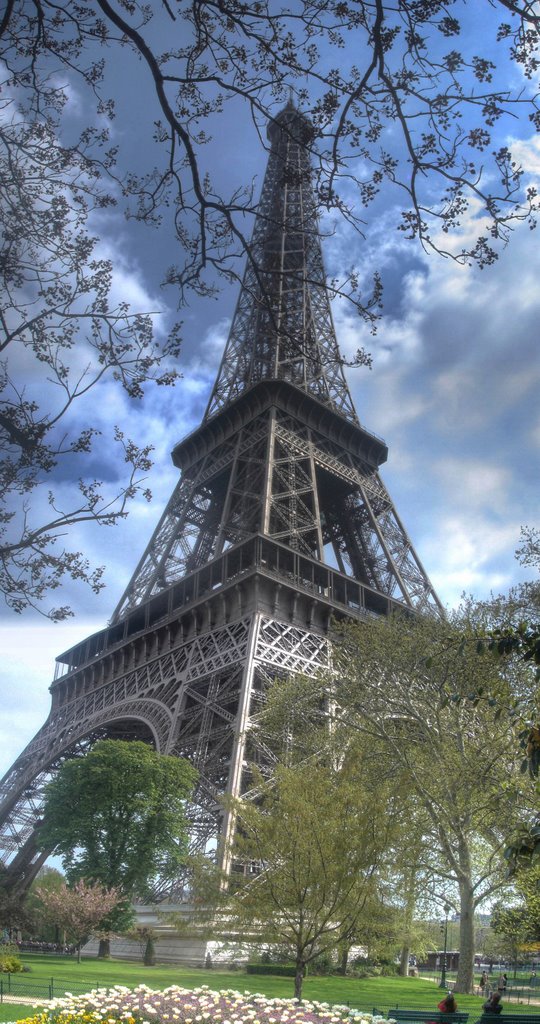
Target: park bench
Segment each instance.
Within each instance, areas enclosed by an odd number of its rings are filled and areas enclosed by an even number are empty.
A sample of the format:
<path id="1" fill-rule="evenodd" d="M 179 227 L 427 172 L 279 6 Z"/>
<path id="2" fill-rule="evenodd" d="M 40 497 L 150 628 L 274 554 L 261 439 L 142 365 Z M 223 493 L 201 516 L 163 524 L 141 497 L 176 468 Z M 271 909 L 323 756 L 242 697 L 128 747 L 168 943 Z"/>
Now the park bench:
<path id="1" fill-rule="evenodd" d="M 540 1013 L 533 1014 L 531 1013 L 507 1013 L 503 1006 L 501 1014 L 497 1015 L 490 1013 L 485 1013 L 480 1016 L 476 1024 L 494 1024 L 498 1020 L 503 1024 L 540 1024 Z"/>
<path id="2" fill-rule="evenodd" d="M 446 1013 L 436 1010 L 429 1010 L 429 1011 L 409 1009 L 401 1009 L 397 1008 L 388 1010 L 385 1015 L 401 1024 L 424 1024 L 428 1022 L 435 1024 L 466 1024 L 469 1016 L 468 1012 L 462 1012 Z M 488 1024 L 494 1024 L 493 1019 Z M 535 1023 L 540 1024 L 540 1019 Z"/>

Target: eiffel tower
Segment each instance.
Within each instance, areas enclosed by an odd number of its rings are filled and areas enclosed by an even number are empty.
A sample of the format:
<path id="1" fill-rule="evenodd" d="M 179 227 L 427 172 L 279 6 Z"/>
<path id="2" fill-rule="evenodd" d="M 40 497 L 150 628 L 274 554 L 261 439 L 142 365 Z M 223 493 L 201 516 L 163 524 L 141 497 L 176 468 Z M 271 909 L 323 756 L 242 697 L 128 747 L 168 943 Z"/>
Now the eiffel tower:
<path id="1" fill-rule="evenodd" d="M 311 123 L 289 102 L 268 128 L 270 151 L 247 267 L 219 372 L 201 425 L 174 448 L 172 457 L 182 476 L 108 626 L 58 657 L 49 718 L 0 783 L 0 852 L 9 885 L 26 888 L 48 856 L 36 844 L 44 785 L 64 759 L 79 755 L 101 736 L 151 741 L 158 751 L 191 759 L 201 775 L 191 810 L 194 845 L 202 851 L 232 828 L 218 801 L 222 793 L 241 794 L 247 786 L 246 763 L 254 760 L 271 768 L 272 753 L 248 726 L 260 709 L 270 681 L 293 672 L 313 674 L 327 665 L 329 624 L 334 616 L 360 620 L 399 608 L 441 614 L 441 606 L 377 471 L 387 457 L 386 444 L 359 423 L 343 372 L 325 279 L 309 155 Z"/>

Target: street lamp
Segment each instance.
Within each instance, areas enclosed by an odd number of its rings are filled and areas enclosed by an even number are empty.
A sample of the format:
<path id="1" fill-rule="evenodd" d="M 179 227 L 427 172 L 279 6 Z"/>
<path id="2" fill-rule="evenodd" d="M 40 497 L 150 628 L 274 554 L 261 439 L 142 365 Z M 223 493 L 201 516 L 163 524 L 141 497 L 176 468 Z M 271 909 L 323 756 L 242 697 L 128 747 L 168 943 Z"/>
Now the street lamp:
<path id="1" fill-rule="evenodd" d="M 450 908 L 446 903 L 444 909 L 445 918 L 444 921 L 444 932 L 444 949 L 441 968 L 441 980 L 439 986 L 441 988 L 446 988 L 447 953 L 448 922 L 448 916 Z"/>

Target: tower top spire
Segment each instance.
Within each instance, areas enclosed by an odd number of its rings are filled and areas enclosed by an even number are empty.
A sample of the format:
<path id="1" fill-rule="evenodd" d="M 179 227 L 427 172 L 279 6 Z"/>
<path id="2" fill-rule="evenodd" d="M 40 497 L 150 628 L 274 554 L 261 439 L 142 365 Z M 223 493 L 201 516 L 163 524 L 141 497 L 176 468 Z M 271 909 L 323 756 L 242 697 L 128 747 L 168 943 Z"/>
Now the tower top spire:
<path id="1" fill-rule="evenodd" d="M 277 115 L 269 120 L 267 128 L 267 136 L 272 143 L 276 142 L 282 134 L 288 135 L 295 142 L 305 147 L 313 140 L 313 126 L 309 118 L 298 109 L 291 94 L 286 104 Z"/>
<path id="2" fill-rule="evenodd" d="M 316 201 L 309 151 L 314 129 L 308 117 L 299 111 L 290 97 L 284 108 L 269 122 L 267 132 L 271 147 L 242 287 L 223 358 L 206 413 L 206 418 L 213 416 L 261 380 L 275 379 L 289 382 L 352 422 L 358 421 L 344 375 L 333 323 L 321 250 Z"/>

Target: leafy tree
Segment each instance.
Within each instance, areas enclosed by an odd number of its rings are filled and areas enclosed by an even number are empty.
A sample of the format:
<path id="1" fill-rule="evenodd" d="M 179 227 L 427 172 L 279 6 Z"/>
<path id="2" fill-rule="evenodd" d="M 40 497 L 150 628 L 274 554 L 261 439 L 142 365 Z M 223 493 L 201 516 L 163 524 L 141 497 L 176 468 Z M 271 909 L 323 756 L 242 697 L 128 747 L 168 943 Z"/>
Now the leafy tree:
<path id="1" fill-rule="evenodd" d="M 143 963 L 147 966 L 154 966 L 156 962 L 155 942 L 158 937 L 158 931 L 148 926 L 141 926 L 134 929 L 128 933 L 128 937 L 132 938 L 139 942 L 141 946 Z"/>
<path id="2" fill-rule="evenodd" d="M 186 840 L 185 802 L 197 777 L 194 769 L 185 761 L 176 757 L 160 755 L 144 742 L 101 740 L 85 756 L 65 761 L 47 788 L 40 837 L 41 847 L 62 855 L 64 869 L 70 883 L 82 878 L 122 892 L 124 899 L 108 921 L 111 931 L 130 926 L 126 916 L 126 902 L 137 896 L 150 900 L 153 886 L 159 877 L 174 878 L 184 861 Z M 102 955 L 108 955 L 105 939 L 100 950 Z M 122 913 L 123 921 L 118 920 L 117 911 Z"/>
<path id="3" fill-rule="evenodd" d="M 503 854 L 506 838 L 523 804 L 533 797 L 528 781 L 518 773 L 512 723 L 497 707 L 450 700 L 452 693 L 466 694 L 483 683 L 502 696 L 516 683 L 515 668 L 505 676 L 500 667 L 476 654 L 473 647 L 465 655 L 446 645 L 446 656 L 431 660 L 429 656 L 454 629 L 459 636 L 465 627 L 463 622 L 453 626 L 430 619 L 401 618 L 370 622 L 344 629 L 334 648 L 334 675 L 324 683 L 314 680 L 310 686 L 280 685 L 271 699 L 285 707 L 292 705 L 299 716 L 305 706 L 311 715 L 326 692 L 330 717 L 344 729 L 358 730 L 369 737 L 383 768 L 391 765 L 393 777 L 410 796 L 402 801 L 402 816 L 412 822 L 412 806 L 416 814 L 418 866 L 432 901 L 447 905 L 460 915 L 460 964 L 456 990 L 469 992 L 473 984 L 474 912 L 506 884 Z"/>
<path id="4" fill-rule="evenodd" d="M 228 889 L 223 889 L 223 879 L 206 863 L 195 882 L 196 908 L 187 927 L 229 937 L 241 936 L 245 942 L 276 945 L 287 950 L 296 967 L 294 995 L 300 999 L 305 968 L 313 961 L 361 934 L 380 905 L 376 899 L 378 873 L 381 869 L 393 818 L 389 792 L 382 794 L 380 786 L 370 787 L 361 758 L 348 759 L 343 771 L 321 760 L 311 759 L 303 765 L 279 765 L 270 783 L 254 774 L 255 800 L 236 800 L 231 806 L 236 818 L 236 836 L 230 853 L 231 873 Z"/>
<path id="5" fill-rule="evenodd" d="M 16 937 L 18 931 L 27 927 L 31 920 L 30 914 L 26 905 L 24 895 L 10 885 L 5 885 L 5 870 L 0 871 L 0 927 L 5 930 L 10 938 Z"/>
<path id="6" fill-rule="evenodd" d="M 508 957 L 516 964 L 523 947 L 540 939 L 540 870 L 538 866 L 517 873 L 513 879 L 514 886 L 519 902 L 513 904 L 499 903 L 494 906 L 491 916 L 491 928 L 498 938 L 505 944 Z"/>
<path id="7" fill-rule="evenodd" d="M 38 888 L 35 892 L 52 922 L 59 928 L 65 930 L 77 945 L 77 958 L 80 963 L 82 943 L 98 930 L 103 921 L 125 898 L 118 889 L 108 889 L 99 883 L 87 884 L 82 878 L 69 888 L 64 883 L 60 889 Z"/>
<path id="8" fill-rule="evenodd" d="M 233 114 L 244 104 L 261 134 L 291 91 L 310 118 L 314 129 L 308 139 L 316 169 L 316 190 L 322 210 L 342 216 L 350 229 L 363 231 L 363 211 L 379 201 L 398 210 L 399 229 L 407 237 L 464 263 L 492 264 L 515 222 L 534 224 L 537 197 L 505 141 L 508 136 L 540 129 L 540 114 L 536 86 L 540 16 L 529 0 L 479 0 L 473 5 L 458 5 L 457 0 L 363 0 L 359 3 L 304 0 L 291 10 L 264 0 L 252 6 L 229 0 L 194 6 L 181 0 L 152 5 L 80 2 L 75 8 L 47 0 L 8 0 L 0 20 L 0 54 L 4 103 L 0 120 L 0 202 L 5 232 L 0 265 L 5 302 L 0 308 L 1 339 L 0 480 L 7 503 L 0 508 L 2 585 L 9 605 L 19 613 L 31 604 L 41 609 L 67 576 L 100 589 L 103 574 L 62 538 L 74 525 L 88 522 L 111 525 L 123 516 L 148 467 L 149 451 L 116 432 L 127 465 L 126 478 L 109 489 L 93 478 L 91 457 L 98 441 L 90 412 L 83 427 L 76 427 L 72 408 L 107 374 L 132 398 L 139 398 L 148 380 L 171 381 L 168 359 L 179 351 L 176 331 L 160 346 L 148 315 L 111 298 L 111 262 L 95 248 L 101 217 L 117 204 L 149 226 L 169 216 L 185 262 L 162 270 L 164 281 L 178 289 L 182 303 L 190 293 L 213 294 L 220 275 L 227 281 L 239 278 L 245 254 L 254 262 L 246 232 L 255 206 L 255 188 L 234 181 L 221 188 L 210 171 L 211 136 L 227 103 Z M 136 165 L 126 133 L 117 132 L 114 147 L 108 137 L 116 109 L 106 85 L 118 67 L 133 83 L 131 95 L 145 94 L 150 106 L 147 122 L 140 111 Z M 371 323 L 377 318 L 378 292 L 364 294 L 358 268 L 350 265 L 332 287 L 349 298 Z M 80 467 L 80 497 L 73 507 L 65 507 L 53 484 L 63 465 Z M 468 215 L 477 227 L 476 236 L 465 248 L 451 240 Z M 78 135 L 71 99 L 77 95 L 89 121 Z M 52 479 L 44 509 L 35 498 L 35 489 Z M 55 619 L 70 614 L 66 605 L 48 612 Z"/>
<path id="9" fill-rule="evenodd" d="M 62 890 L 65 886 L 65 879 L 62 873 L 55 868 L 46 865 L 41 868 L 29 889 L 25 899 L 25 909 L 31 922 L 31 934 L 41 939 L 59 942 L 61 938 L 58 927 L 50 924 L 50 917 L 44 913 L 44 907 L 42 901 L 35 893 L 38 888 L 44 892 Z"/>
<path id="10" fill-rule="evenodd" d="M 454 646 L 460 654 L 468 654 L 473 647 L 477 654 L 491 656 L 502 673 L 510 673 L 519 666 L 519 684 L 510 691 L 500 692 L 497 670 L 495 687 L 481 683 L 472 686 L 467 693 L 456 691 L 448 695 L 453 704 L 464 702 L 476 708 L 482 702 L 495 709 L 495 716 L 503 715 L 512 723 L 517 750 L 521 755 L 521 771 L 536 781 L 536 793 L 540 795 L 540 732 L 539 709 L 540 655 L 540 584 L 536 579 L 514 587 L 510 592 L 480 603 L 470 602 L 473 618 L 470 628 L 464 633 L 444 638 L 428 660 L 429 664 L 442 655 L 444 660 L 448 646 Z M 510 873 L 521 872 L 538 863 L 540 856 L 540 817 L 528 809 L 519 823 L 505 854 Z M 534 528 L 524 527 L 521 532 L 521 544 L 515 553 L 522 565 L 540 567 L 540 534 Z"/>

